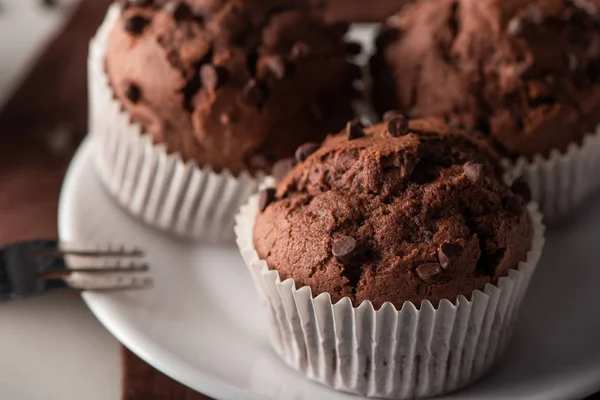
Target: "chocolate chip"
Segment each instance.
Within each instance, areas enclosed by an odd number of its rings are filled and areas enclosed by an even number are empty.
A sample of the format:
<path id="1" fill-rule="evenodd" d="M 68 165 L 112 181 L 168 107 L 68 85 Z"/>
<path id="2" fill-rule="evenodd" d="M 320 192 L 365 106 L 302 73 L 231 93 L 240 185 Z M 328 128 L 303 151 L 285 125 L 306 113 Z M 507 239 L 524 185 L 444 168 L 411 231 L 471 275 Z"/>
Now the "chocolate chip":
<path id="1" fill-rule="evenodd" d="M 154 1 L 152 0 L 126 0 L 125 2 L 132 6 L 141 7 L 146 7 L 152 5 Z"/>
<path id="2" fill-rule="evenodd" d="M 517 215 L 521 214 L 523 208 L 522 207 L 522 203 L 517 197 L 513 196 L 510 196 L 506 201 L 505 206 L 506 210 L 507 210 L 512 213 Z"/>
<path id="3" fill-rule="evenodd" d="M 360 43 L 356 42 L 348 42 L 345 47 L 346 53 L 350 55 L 358 55 L 362 53 L 362 46 Z"/>
<path id="4" fill-rule="evenodd" d="M 357 243 L 355 239 L 349 236 L 342 236 L 334 241 L 332 248 L 332 253 L 340 263 L 347 263 L 351 262 L 353 258 L 356 253 L 357 247 Z"/>
<path id="5" fill-rule="evenodd" d="M 269 167 L 270 163 L 269 159 L 266 155 L 262 154 L 254 154 L 250 159 L 250 163 L 251 167 L 255 168 L 255 169 L 264 171 L 265 170 Z"/>
<path id="6" fill-rule="evenodd" d="M 376 39 L 375 43 L 377 49 L 381 50 L 389 44 L 393 43 L 399 39 L 401 35 L 401 31 L 399 29 L 391 27 L 386 27 L 381 30 Z"/>
<path id="7" fill-rule="evenodd" d="M 320 145 L 317 143 L 312 142 L 308 142 L 298 147 L 295 153 L 295 157 L 298 162 L 302 162 L 306 160 L 309 156 L 319 149 Z"/>
<path id="8" fill-rule="evenodd" d="M 387 110 L 383 115 L 383 121 L 388 122 L 397 117 L 404 117 L 403 113 L 400 112 L 396 110 Z"/>
<path id="9" fill-rule="evenodd" d="M 290 171 L 296 164 L 296 159 L 292 157 L 277 161 L 273 166 L 271 175 L 277 180 L 279 181 L 286 177 Z"/>
<path id="10" fill-rule="evenodd" d="M 191 19 L 193 17 L 193 13 L 190 7 L 186 4 L 180 1 L 175 0 L 169 2 L 164 6 L 163 10 L 169 14 L 177 21 L 182 21 L 187 19 Z"/>
<path id="11" fill-rule="evenodd" d="M 141 98 L 142 95 L 140 87 L 135 84 L 131 83 L 126 86 L 125 91 L 125 95 L 133 104 L 137 104 Z"/>
<path id="12" fill-rule="evenodd" d="M 246 84 L 243 90 L 243 95 L 248 103 L 259 108 L 262 107 L 267 100 L 268 94 L 265 87 L 256 80 L 251 78 Z"/>
<path id="13" fill-rule="evenodd" d="M 450 265 L 461 253 L 462 249 L 459 245 L 452 243 L 447 242 L 442 244 L 438 250 L 438 257 L 440 264 L 442 268 L 447 269 Z"/>
<path id="14" fill-rule="evenodd" d="M 351 140 L 359 138 L 364 136 L 364 127 L 359 118 L 353 120 L 348 122 L 345 129 L 346 137 L 347 135 L 348 140 Z"/>
<path id="15" fill-rule="evenodd" d="M 472 182 L 479 185 L 483 182 L 484 172 L 484 167 L 482 164 L 470 161 L 465 163 L 463 167 L 464 172 L 467 178 Z"/>
<path id="16" fill-rule="evenodd" d="M 348 32 L 350 25 L 348 22 L 344 21 L 338 21 L 332 24 L 331 24 L 330 28 L 336 33 L 340 35 L 344 35 Z"/>
<path id="17" fill-rule="evenodd" d="M 520 177 L 515 180 L 511 186 L 511 190 L 515 193 L 521 196 L 526 203 L 529 203 L 532 199 L 530 188 L 527 182 L 521 177 Z"/>
<path id="18" fill-rule="evenodd" d="M 259 208 L 260 212 L 264 212 L 267 207 L 272 203 L 275 198 L 275 189 L 273 188 L 269 188 L 262 190 L 259 194 Z"/>
<path id="19" fill-rule="evenodd" d="M 348 72 L 348 76 L 351 81 L 359 80 L 362 78 L 363 74 L 362 68 L 360 66 L 353 64 L 349 63 L 347 64 Z"/>
<path id="20" fill-rule="evenodd" d="M 507 30 L 506 31 L 509 36 L 515 38 L 520 37 L 524 34 L 525 28 L 524 30 L 524 25 L 522 19 L 519 17 L 513 17 L 509 22 L 507 26 Z"/>
<path id="21" fill-rule="evenodd" d="M 431 282 L 437 279 L 441 274 L 443 272 L 439 264 L 432 263 L 422 264 L 416 268 L 416 272 L 420 279 L 426 282 Z"/>
<path id="22" fill-rule="evenodd" d="M 257 66 L 259 58 L 260 57 L 257 51 L 252 51 L 247 54 L 246 59 L 246 68 L 251 76 L 256 76 Z"/>
<path id="23" fill-rule="evenodd" d="M 150 21 L 146 17 L 139 15 L 135 15 L 125 20 L 124 25 L 124 29 L 129 33 L 134 36 L 139 36 L 143 31 Z"/>
<path id="24" fill-rule="evenodd" d="M 225 84 L 228 78 L 228 74 L 227 70 L 223 67 L 210 64 L 204 64 L 200 69 L 200 76 L 203 87 L 211 90 L 215 90 Z"/>
<path id="25" fill-rule="evenodd" d="M 394 137 L 399 137 L 404 135 L 408 133 L 409 129 L 408 120 L 404 116 L 400 115 L 395 117 L 388 121 L 387 129 L 389 134 Z"/>
<path id="26" fill-rule="evenodd" d="M 535 25 L 539 25 L 543 22 L 544 18 L 544 13 L 542 9 L 539 5 L 533 4 L 527 8 L 523 14 L 523 17 L 525 21 Z"/>
<path id="27" fill-rule="evenodd" d="M 288 76 L 289 70 L 288 66 L 287 66 L 285 61 L 282 57 L 278 56 L 269 56 L 265 62 L 267 67 L 273 77 L 278 80 L 281 80 Z"/>
<path id="28" fill-rule="evenodd" d="M 304 42 L 296 42 L 293 46 L 291 50 L 290 55 L 291 59 L 296 60 L 307 57 L 310 53 L 310 47 Z"/>

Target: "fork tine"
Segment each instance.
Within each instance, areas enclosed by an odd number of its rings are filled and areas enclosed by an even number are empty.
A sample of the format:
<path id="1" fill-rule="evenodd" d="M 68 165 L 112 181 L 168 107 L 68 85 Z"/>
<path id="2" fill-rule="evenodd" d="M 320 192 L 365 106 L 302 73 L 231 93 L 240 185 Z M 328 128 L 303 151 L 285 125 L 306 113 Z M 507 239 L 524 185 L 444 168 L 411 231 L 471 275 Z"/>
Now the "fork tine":
<path id="1" fill-rule="evenodd" d="M 91 257 L 126 257 L 137 258 L 144 257 L 144 252 L 140 249 L 135 248 L 130 250 L 123 249 L 117 250 L 107 249 L 109 250 L 89 249 L 80 249 L 64 247 L 61 245 L 60 249 L 52 250 L 44 250 L 34 253 L 33 256 L 37 258 L 49 258 L 51 259 L 62 258 L 66 256 Z"/>
<path id="2" fill-rule="evenodd" d="M 97 279 L 80 279 L 74 280 L 69 278 L 65 279 L 69 287 L 76 290 L 86 291 L 105 292 L 142 289 L 152 286 L 153 282 L 152 278 L 148 277 L 130 277 L 126 278 L 122 277 L 114 277 L 116 278 L 103 280 Z"/>
<path id="3" fill-rule="evenodd" d="M 42 274 L 42 277 L 46 275 L 68 275 L 74 273 L 106 274 L 115 273 L 140 273 L 149 271 L 149 265 L 145 263 L 140 264 L 131 264 L 122 266 L 118 265 L 102 266 L 78 266 L 71 268 L 69 267 L 49 269 Z"/>

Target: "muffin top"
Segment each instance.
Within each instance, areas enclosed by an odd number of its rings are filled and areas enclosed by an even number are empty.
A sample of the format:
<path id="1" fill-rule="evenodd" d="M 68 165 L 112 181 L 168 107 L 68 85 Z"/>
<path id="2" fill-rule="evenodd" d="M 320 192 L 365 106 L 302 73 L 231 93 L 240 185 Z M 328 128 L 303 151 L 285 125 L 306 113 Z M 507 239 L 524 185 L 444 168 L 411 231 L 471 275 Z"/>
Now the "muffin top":
<path id="1" fill-rule="evenodd" d="M 405 7 L 399 14 L 389 18 L 378 39 L 379 52 L 372 60 L 377 106 L 381 112 L 391 108 L 400 108 L 414 116 L 435 116 L 445 118 L 453 125 L 481 131 L 506 155 L 531 157 L 536 154 L 548 155 L 553 148 L 563 152 L 572 142 L 580 142 L 585 134 L 593 132 L 600 119 L 600 25 L 597 12 L 598 2 L 583 0 L 430 0 Z"/>
<path id="2" fill-rule="evenodd" d="M 297 153 L 301 161 L 274 190 L 261 191 L 260 212 L 257 217 L 254 234 L 255 247 L 260 258 L 266 260 L 270 268 L 278 271 L 282 279 L 293 278 L 297 287 L 310 286 L 313 294 L 330 293 L 334 302 L 348 296 L 355 306 L 368 299 L 378 308 L 387 301 L 400 308 L 406 300 L 419 305 L 424 298 L 436 305 L 442 299 L 453 301 L 460 295 L 470 296 L 473 290 L 483 288 L 487 282 L 494 282 L 525 259 L 532 243 L 533 227 L 525 205 L 529 195 L 527 186 L 517 181 L 511 189 L 502 182 L 498 160 L 483 142 L 467 135 L 452 131 L 441 119 L 423 119 L 407 121 L 403 116 L 387 113 L 387 122 L 364 129 L 359 122 L 350 123 L 345 132 L 327 138 L 322 146 L 308 144 L 300 147 Z"/>
<path id="3" fill-rule="evenodd" d="M 113 90 L 132 120 L 140 124 L 156 143 L 165 143 L 169 152 L 180 153 L 185 161 L 193 159 L 216 170 L 228 169 L 236 174 L 242 171 L 268 170 L 276 160 L 292 155 L 297 146 L 306 141 L 323 139 L 327 133 L 341 128 L 352 115 L 350 103 L 353 94 L 352 81 L 360 77 L 360 68 L 347 62 L 348 52 L 360 50 L 343 40 L 348 24 L 326 22 L 318 11 L 299 0 L 187 0 L 183 1 L 131 0 L 122 2 L 122 14 L 110 33 L 106 58 L 106 69 Z"/>

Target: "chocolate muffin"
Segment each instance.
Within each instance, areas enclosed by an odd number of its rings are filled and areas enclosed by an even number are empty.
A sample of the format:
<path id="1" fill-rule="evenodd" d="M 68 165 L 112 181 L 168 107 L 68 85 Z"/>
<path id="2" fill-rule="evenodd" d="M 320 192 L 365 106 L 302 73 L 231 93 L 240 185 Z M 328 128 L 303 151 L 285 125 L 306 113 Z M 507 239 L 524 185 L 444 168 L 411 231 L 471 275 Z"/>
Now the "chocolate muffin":
<path id="1" fill-rule="evenodd" d="M 600 121 L 600 24 L 597 1 L 576 0 L 428 0 L 408 6 L 387 21 L 377 41 L 378 52 L 372 60 L 375 102 L 380 113 L 391 108 L 400 109 L 414 117 L 433 116 L 445 118 L 450 124 L 482 132 L 507 156 L 524 156 L 531 159 L 536 153 L 546 156 L 554 149 L 564 152 L 571 143 L 580 143 L 585 134 L 593 132 Z"/>
<path id="2" fill-rule="evenodd" d="M 218 171 L 226 168 L 236 174 L 245 171 L 269 170 L 274 161 L 293 154 L 296 147 L 305 141 L 322 140 L 327 132 L 340 129 L 351 115 L 352 81 L 360 76 L 360 69 L 346 61 L 348 48 L 343 38 L 348 25 L 327 23 L 320 13 L 303 1 L 283 0 L 200 0 L 166 1 L 157 0 L 123 1 L 123 13 L 110 34 L 106 59 L 106 70 L 116 96 L 134 122 L 141 124 L 145 132 L 151 135 L 155 143 L 165 144 L 169 153 L 180 153 L 184 161 L 196 160 L 200 166 L 209 166 Z"/>
<path id="3" fill-rule="evenodd" d="M 304 145 L 298 151 L 300 162 L 275 189 L 263 190 L 254 233 L 254 244 L 259 257 L 267 261 L 269 268 L 277 270 L 282 280 L 292 277 L 297 287 L 310 286 L 313 294 L 330 293 L 334 302 L 348 296 L 355 306 L 368 299 L 378 308 L 385 302 L 391 302 L 399 309 L 406 300 L 419 305 L 422 300 L 430 300 L 434 305 L 444 298 L 453 301 L 460 295 L 469 297 L 473 291 L 495 282 L 525 259 L 532 245 L 533 225 L 525 205 L 529 197 L 527 186 L 518 181 L 511 188 L 503 183 L 498 159 L 484 142 L 466 134 L 453 131 L 440 119 L 418 119 L 409 121 L 399 113 L 387 113 L 385 123 L 365 128 L 357 120 L 349 124 L 344 132 L 327 138 L 322 146 Z"/>

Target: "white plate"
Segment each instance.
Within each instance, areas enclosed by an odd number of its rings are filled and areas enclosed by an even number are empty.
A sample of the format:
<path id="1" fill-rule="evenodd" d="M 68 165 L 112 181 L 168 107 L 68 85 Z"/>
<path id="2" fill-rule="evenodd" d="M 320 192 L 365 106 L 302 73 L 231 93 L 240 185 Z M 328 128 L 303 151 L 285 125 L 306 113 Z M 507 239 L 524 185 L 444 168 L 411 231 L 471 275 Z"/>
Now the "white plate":
<path id="1" fill-rule="evenodd" d="M 271 350 L 264 327 L 265 318 L 253 290 L 251 278 L 234 246 L 218 247 L 179 241 L 149 229 L 123 212 L 101 187 L 90 161 L 92 142 L 88 138 L 75 157 L 65 181 L 61 198 L 59 224 L 62 239 L 106 243 L 127 243 L 146 248 L 156 286 L 147 291 L 116 294 L 85 294 L 85 300 L 98 318 L 122 343 L 143 359 L 164 373 L 194 389 L 219 399 L 318 400 L 356 399 L 356 397 L 331 391 L 307 380 L 283 364 Z M 448 398 L 470 398 L 550 399 L 580 398 L 600 389 L 600 324 L 598 283 L 600 279 L 598 235 L 600 231 L 600 205 L 595 205 L 559 231 L 549 231 L 545 254 L 534 278 L 512 342 L 504 360 L 485 380 Z M 251 299 L 240 304 L 238 299 Z"/>

